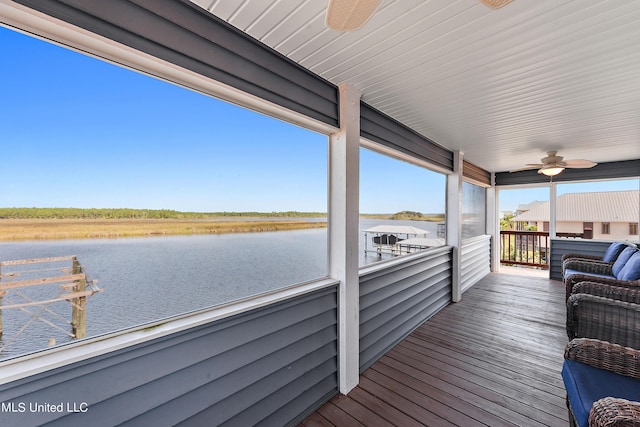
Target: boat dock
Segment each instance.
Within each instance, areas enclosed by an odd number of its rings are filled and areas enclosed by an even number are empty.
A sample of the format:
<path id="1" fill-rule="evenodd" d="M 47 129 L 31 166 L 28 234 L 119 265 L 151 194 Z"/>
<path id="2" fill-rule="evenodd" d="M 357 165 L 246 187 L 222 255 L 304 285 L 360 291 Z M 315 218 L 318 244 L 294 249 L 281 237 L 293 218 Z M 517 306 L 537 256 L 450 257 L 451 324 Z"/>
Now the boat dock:
<path id="1" fill-rule="evenodd" d="M 445 243 L 444 238 L 429 238 L 430 232 L 417 227 L 404 225 L 379 225 L 367 229 L 363 231 L 365 240 L 364 249 L 365 254 L 372 253 L 376 253 L 380 258 L 384 254 L 389 254 L 393 256 L 405 255 L 426 249 L 432 247 L 441 246 Z"/>

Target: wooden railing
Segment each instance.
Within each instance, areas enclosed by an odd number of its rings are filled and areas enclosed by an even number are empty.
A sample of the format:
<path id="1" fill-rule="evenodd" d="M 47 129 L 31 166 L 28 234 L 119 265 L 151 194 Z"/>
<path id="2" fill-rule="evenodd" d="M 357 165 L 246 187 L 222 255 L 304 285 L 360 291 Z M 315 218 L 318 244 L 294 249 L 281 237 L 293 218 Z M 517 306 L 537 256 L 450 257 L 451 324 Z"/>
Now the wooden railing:
<path id="1" fill-rule="evenodd" d="M 531 266 L 549 269 L 549 232 L 525 231 L 500 231 L 500 256 L 501 264 Z"/>

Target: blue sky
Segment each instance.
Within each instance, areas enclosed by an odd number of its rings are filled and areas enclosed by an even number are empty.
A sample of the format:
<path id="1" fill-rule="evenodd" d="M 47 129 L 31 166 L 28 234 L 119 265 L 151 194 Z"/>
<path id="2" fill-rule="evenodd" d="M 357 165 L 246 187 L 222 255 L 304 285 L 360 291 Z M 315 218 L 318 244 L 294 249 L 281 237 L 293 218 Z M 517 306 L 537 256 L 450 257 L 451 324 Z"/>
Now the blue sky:
<path id="1" fill-rule="evenodd" d="M 327 137 L 193 92 L 14 32 L 0 27 L 0 90 L 2 94 L 0 109 L 2 157 L 0 206 L 41 207 L 121 207 L 199 211 L 278 211 L 283 210 L 326 211 Z"/>

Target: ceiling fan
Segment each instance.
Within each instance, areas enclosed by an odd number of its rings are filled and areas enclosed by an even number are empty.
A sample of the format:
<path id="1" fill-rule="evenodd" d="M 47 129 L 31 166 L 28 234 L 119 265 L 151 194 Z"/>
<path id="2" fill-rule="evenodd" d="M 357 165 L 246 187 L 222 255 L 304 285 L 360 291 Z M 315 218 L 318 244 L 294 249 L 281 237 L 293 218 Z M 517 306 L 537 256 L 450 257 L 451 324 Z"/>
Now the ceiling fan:
<path id="1" fill-rule="evenodd" d="M 527 167 L 511 171 L 511 172 L 534 169 L 538 169 L 538 173 L 548 176 L 554 176 L 559 174 L 565 170 L 565 168 L 590 168 L 595 166 L 598 164 L 592 161 L 583 159 L 565 160 L 562 156 L 558 156 L 556 151 L 547 151 L 547 156 L 541 159 L 542 163 L 534 164 L 527 164 Z"/>
<path id="2" fill-rule="evenodd" d="M 340 31 L 352 31 L 357 29 L 364 25 L 373 15 L 382 2 L 382 0 L 329 0 L 329 3 L 326 14 L 326 27 Z M 513 0 L 478 0 L 483 4 L 495 9 L 502 7 L 511 2 Z"/>

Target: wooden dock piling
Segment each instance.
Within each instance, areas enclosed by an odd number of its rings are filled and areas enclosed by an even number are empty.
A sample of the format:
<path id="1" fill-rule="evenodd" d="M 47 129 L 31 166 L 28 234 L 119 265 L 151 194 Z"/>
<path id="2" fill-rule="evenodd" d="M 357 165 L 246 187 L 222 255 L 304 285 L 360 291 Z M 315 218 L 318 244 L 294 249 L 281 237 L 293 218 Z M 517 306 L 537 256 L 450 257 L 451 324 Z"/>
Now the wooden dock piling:
<path id="1" fill-rule="evenodd" d="M 8 309 L 18 309 L 26 312 L 30 306 L 44 306 L 42 313 L 46 312 L 46 306 L 52 303 L 66 301 L 71 304 L 71 333 L 67 333 L 78 339 L 86 337 L 86 312 L 87 298 L 102 290 L 95 285 L 96 280 L 88 282 L 84 269 L 76 256 L 64 256 L 47 258 L 5 261 L 0 261 L 0 339 L 3 333 L 2 322 L 2 313 Z M 27 297 L 19 292 L 22 288 L 50 285 L 58 283 L 62 291 L 58 296 L 51 299 Z M 2 267 L 12 267 L 36 264 L 49 264 L 48 268 L 40 267 L 33 269 L 6 272 Z M 14 302 L 11 291 L 16 291 L 25 302 Z M 71 267 L 52 267 L 52 263 L 62 263 L 71 261 Z M 61 329 L 44 318 L 38 318 L 46 324 Z M 60 269 L 63 274 L 51 275 L 51 271 Z"/>
<path id="2" fill-rule="evenodd" d="M 86 277 L 83 273 L 83 269 L 75 256 L 71 258 L 73 263 L 72 270 L 72 275 L 81 275 L 82 277 L 75 281 L 74 293 L 78 295 L 83 295 L 75 297 L 72 301 L 72 331 L 76 339 L 83 338 L 86 336 L 86 297 L 84 294 L 86 291 Z"/>

